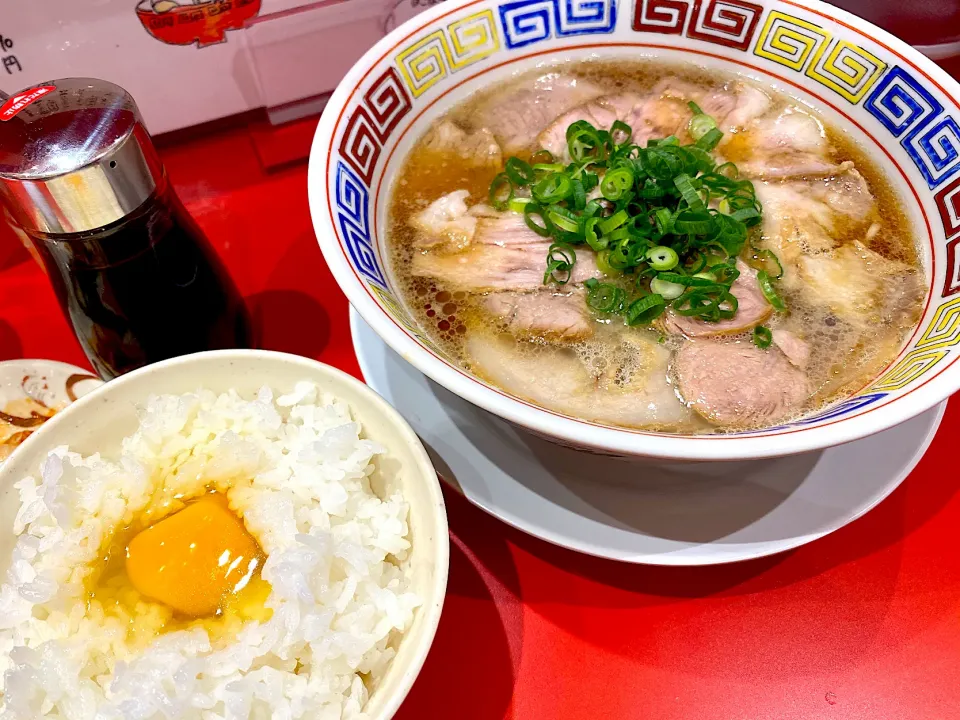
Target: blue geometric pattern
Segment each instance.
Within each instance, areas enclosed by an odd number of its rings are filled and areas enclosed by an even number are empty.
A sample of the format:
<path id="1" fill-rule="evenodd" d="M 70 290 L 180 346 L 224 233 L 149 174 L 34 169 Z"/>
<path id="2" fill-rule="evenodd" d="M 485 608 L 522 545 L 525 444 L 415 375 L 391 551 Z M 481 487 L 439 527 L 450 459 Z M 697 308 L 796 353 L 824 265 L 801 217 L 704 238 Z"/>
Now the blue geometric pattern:
<path id="1" fill-rule="evenodd" d="M 554 32 L 559 37 L 603 33 L 611 33 L 615 30 L 617 17 L 617 0 L 514 0 L 498 7 L 507 47 L 511 49 L 518 48 L 550 38 Z"/>
<path id="2" fill-rule="evenodd" d="M 926 89 L 900 67 L 893 67 L 881 80 L 877 88 L 873 91 L 864 104 L 865 109 L 876 117 L 896 137 L 900 137 L 911 125 L 915 134 L 922 130 L 934 117 L 942 112 L 943 107 Z"/>
<path id="3" fill-rule="evenodd" d="M 736 435 L 749 435 L 773 432 L 806 426 L 850 414 L 875 403 L 889 394 L 887 393 L 874 393 L 850 398 L 827 410 L 817 415 L 808 417 L 792 423 L 764 429 L 736 433 Z"/>
<path id="4" fill-rule="evenodd" d="M 931 188 L 935 188 L 960 170 L 960 127 L 952 117 L 944 116 L 935 122 L 944 109 L 941 103 L 920 83 L 900 67 L 893 67 L 883 78 L 864 104 L 865 109 L 877 118 L 894 137 L 902 137 L 900 142 Z"/>
<path id="5" fill-rule="evenodd" d="M 794 423 L 790 423 L 787 427 L 800 427 L 832 419 L 858 411 L 878 401 L 887 396 L 887 393 L 874 393 L 872 394 L 857 396 L 850 398 L 827 410 L 817 415 L 805 418 Z"/>
<path id="6" fill-rule="evenodd" d="M 372 282 L 383 288 L 387 287 L 386 280 L 381 268 L 371 240 L 369 228 L 369 192 L 358 177 L 339 159 L 337 165 L 335 198 L 340 229 L 349 254 L 357 271 Z"/>

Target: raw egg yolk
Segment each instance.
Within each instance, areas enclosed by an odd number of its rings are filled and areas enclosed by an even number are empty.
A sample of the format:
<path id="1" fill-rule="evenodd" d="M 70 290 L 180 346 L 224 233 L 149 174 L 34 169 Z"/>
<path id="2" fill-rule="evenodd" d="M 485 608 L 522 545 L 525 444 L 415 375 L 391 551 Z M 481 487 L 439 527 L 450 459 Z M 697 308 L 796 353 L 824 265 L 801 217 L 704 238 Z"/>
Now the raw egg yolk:
<path id="1" fill-rule="evenodd" d="M 126 571 L 131 583 L 141 593 L 185 615 L 193 617 L 207 617 L 215 615 L 230 598 L 240 592 L 260 570 L 265 557 L 257 542 L 246 530 L 241 520 L 222 503 L 210 498 L 203 498 L 138 533 L 129 543 L 126 552 Z"/>

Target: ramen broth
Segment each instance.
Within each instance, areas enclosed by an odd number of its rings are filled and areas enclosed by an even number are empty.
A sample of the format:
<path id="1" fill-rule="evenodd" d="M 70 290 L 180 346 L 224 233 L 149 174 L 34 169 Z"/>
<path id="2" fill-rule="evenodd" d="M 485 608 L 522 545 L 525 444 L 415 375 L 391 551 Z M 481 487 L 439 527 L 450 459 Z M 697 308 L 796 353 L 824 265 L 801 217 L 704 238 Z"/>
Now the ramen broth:
<path id="1" fill-rule="evenodd" d="M 624 61 L 615 63 L 585 62 L 539 70 L 466 100 L 432 125 L 408 156 L 394 186 L 388 218 L 392 271 L 408 308 L 430 338 L 460 367 L 508 393 L 558 413 L 607 425 L 677 433 L 715 433 L 774 426 L 809 414 L 868 385 L 895 357 L 919 320 L 925 291 L 916 242 L 894 190 L 856 144 L 805 105 L 751 81 L 657 63 Z M 728 291 L 740 301 L 733 317 L 683 316 L 671 297 L 654 320 L 628 325 L 629 312 L 597 310 L 597 283 L 633 302 L 670 283 L 652 284 L 656 269 L 643 265 L 625 274 L 603 272 L 610 258 L 584 244 L 575 246 L 576 261 L 563 283 L 544 277 L 551 237 L 540 237 L 526 225 L 522 205 L 498 211 L 490 206 L 489 190 L 510 157 L 538 161 L 535 151 L 550 145 L 556 165 L 571 162 L 565 129 L 579 119 L 607 131 L 615 118 L 630 125 L 637 146 L 672 135 L 682 144 L 693 144 L 691 100 L 713 119 L 723 136 L 711 153 L 716 164 L 735 163 L 741 179 L 751 179 L 761 219 L 753 219 L 738 258 L 725 259 L 740 275 Z M 600 204 L 600 219 L 616 210 L 595 188 L 588 197 Z M 684 248 L 682 236 L 665 234 L 657 247 Z M 599 182 L 610 170 L 596 169 Z"/>

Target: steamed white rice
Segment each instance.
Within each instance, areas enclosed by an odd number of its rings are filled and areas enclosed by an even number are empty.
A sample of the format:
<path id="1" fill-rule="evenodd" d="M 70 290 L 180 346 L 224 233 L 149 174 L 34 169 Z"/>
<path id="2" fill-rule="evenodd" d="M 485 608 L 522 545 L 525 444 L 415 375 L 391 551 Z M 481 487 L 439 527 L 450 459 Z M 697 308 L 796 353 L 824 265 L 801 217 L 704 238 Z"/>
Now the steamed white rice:
<path id="1" fill-rule="evenodd" d="M 63 447 L 50 452 L 37 477 L 18 482 L 21 505 L 14 529 L 19 537 L 0 597 L 0 670 L 4 671 L 0 719 L 128 720 L 241 718 L 316 719 L 362 718 L 368 683 L 375 684 L 392 658 L 398 637 L 410 624 L 419 599 L 410 591 L 403 570 L 408 549 L 407 507 L 399 493 L 381 499 L 372 459 L 383 449 L 361 435 L 346 405 L 302 382 L 290 394 L 277 398 L 265 387 L 255 400 L 203 391 L 182 396 L 151 397 L 142 409 L 139 429 L 125 440 L 119 458 L 83 457 Z M 229 641 L 212 639 L 202 627 L 172 632 L 141 643 L 130 641 L 123 618 L 94 601 L 86 608 L 83 583 L 101 547 L 116 531 L 161 497 L 197 493 L 210 484 L 227 493 L 230 503 L 268 555 L 262 575 L 273 587 L 266 604 L 273 612 L 269 621 L 241 623 Z M 149 633 L 151 623 L 162 623 L 164 609 L 154 605 L 134 620 Z"/>

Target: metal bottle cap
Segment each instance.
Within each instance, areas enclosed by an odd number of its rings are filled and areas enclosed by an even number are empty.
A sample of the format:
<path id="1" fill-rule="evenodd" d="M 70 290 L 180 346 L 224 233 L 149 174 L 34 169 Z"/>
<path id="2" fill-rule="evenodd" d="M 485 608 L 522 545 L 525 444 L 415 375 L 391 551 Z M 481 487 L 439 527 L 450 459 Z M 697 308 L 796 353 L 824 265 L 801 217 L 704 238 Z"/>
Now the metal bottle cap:
<path id="1" fill-rule="evenodd" d="M 0 108 L 0 198 L 24 230 L 53 234 L 67 234 L 99 229 L 121 219 L 139 207 L 164 181 L 164 170 L 132 96 L 119 86 L 96 79 L 70 78 L 41 84 L 7 97 Z"/>

